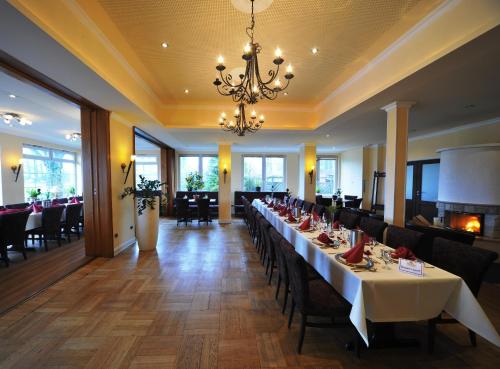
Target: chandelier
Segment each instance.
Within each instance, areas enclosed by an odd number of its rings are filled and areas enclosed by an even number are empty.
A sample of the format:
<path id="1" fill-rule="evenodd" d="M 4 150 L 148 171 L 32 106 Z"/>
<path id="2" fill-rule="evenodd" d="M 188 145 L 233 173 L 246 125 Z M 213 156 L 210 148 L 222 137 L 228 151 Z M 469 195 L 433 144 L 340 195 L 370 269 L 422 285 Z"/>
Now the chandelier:
<path id="1" fill-rule="evenodd" d="M 32 121 L 18 114 L 9 112 L 2 112 L 4 113 L 0 113 L 0 117 L 3 119 L 4 123 L 12 127 L 12 123 L 15 122 L 22 126 L 28 125 L 28 126 L 32 125 Z"/>
<path id="2" fill-rule="evenodd" d="M 261 77 L 259 69 L 258 59 L 258 55 L 261 51 L 261 46 L 256 42 L 254 42 L 254 30 L 255 26 L 254 11 L 254 0 L 251 0 L 251 26 L 246 28 L 246 32 L 250 40 L 244 48 L 244 52 L 242 57 L 246 62 L 245 74 L 240 74 L 238 82 L 230 73 L 225 75 L 222 73 L 226 68 L 224 65 L 224 58 L 219 56 L 216 68 L 220 76 L 215 79 L 214 84 L 221 95 L 226 96 L 231 96 L 234 102 L 244 102 L 248 104 L 255 104 L 260 99 L 264 99 L 275 100 L 279 93 L 288 87 L 290 81 L 294 76 L 292 72 L 292 66 L 288 65 L 284 76 L 285 82 L 280 81 L 279 75 L 280 67 L 284 61 L 281 50 L 278 47 L 275 52 L 275 58 L 273 62 L 277 67 L 273 70 L 269 70 L 265 79 Z"/>
<path id="3" fill-rule="evenodd" d="M 259 119 L 257 121 L 257 113 L 254 111 L 251 112 L 250 119 L 247 121 L 245 110 L 245 104 L 241 102 L 236 110 L 235 108 L 234 115 L 235 121 L 231 120 L 227 120 L 225 112 L 222 113 L 219 119 L 219 124 L 221 128 L 225 131 L 231 131 L 235 133 L 239 136 L 244 136 L 246 132 L 254 133 L 261 128 L 264 122 L 264 116 L 260 115 Z"/>

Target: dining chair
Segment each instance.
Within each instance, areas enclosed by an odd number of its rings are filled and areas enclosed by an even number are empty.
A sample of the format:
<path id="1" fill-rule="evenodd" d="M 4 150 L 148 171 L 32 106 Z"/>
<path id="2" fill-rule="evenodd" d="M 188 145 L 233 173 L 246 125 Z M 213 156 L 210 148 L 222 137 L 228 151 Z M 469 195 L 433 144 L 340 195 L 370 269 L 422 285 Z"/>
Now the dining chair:
<path id="1" fill-rule="evenodd" d="M 362 231 L 369 236 L 375 238 L 378 242 L 383 243 L 383 236 L 384 232 L 388 225 L 386 222 L 367 216 L 363 216 L 360 220 L 359 226 Z"/>
<path id="2" fill-rule="evenodd" d="M 8 251 L 17 251 L 22 253 L 24 259 L 26 260 L 27 258 L 25 246 L 25 230 L 30 211 L 23 211 L 12 213 L 8 213 L 0 215 L 0 257 L 5 261 L 7 268 L 9 265 Z M 11 246 L 10 250 L 7 249 Z"/>
<path id="3" fill-rule="evenodd" d="M 498 257 L 498 253 L 454 241 L 438 237 L 434 239 L 433 246 L 432 262 L 435 266 L 445 270 L 462 278 L 469 288 L 474 296 L 477 297 L 485 274 L 491 265 Z M 428 352 L 433 354 L 436 329 L 436 324 L 442 324 L 459 323 L 456 319 L 444 318 L 441 312 L 439 316 L 428 321 Z M 469 339 L 473 347 L 477 346 L 476 333 L 469 329 Z"/>
<path id="4" fill-rule="evenodd" d="M 312 209 L 314 204 L 311 202 L 307 201 L 303 201 L 303 203 L 302 207 L 303 211 L 307 213 L 311 213 Z"/>
<path id="5" fill-rule="evenodd" d="M 177 226 L 181 223 L 185 223 L 186 227 L 188 223 L 188 222 L 192 222 L 191 216 L 190 214 L 189 203 L 188 199 L 180 198 L 176 198 L 175 200 L 176 216 L 177 222 Z"/>
<path id="6" fill-rule="evenodd" d="M 79 241 L 80 237 L 80 215 L 82 211 L 83 204 L 80 203 L 76 204 L 68 204 L 66 207 L 66 212 L 64 221 L 62 223 L 62 227 L 64 231 L 68 243 L 72 242 L 71 241 L 71 233 L 76 234 Z"/>
<path id="7" fill-rule="evenodd" d="M 5 205 L 5 208 L 8 209 L 24 209 L 28 207 L 29 205 L 29 203 L 25 202 L 24 203 L 20 203 L 12 204 Z"/>
<path id="8" fill-rule="evenodd" d="M 303 208 L 303 206 L 304 200 L 303 200 L 299 198 L 298 197 L 295 203 L 295 206 L 299 208 Z"/>
<path id="9" fill-rule="evenodd" d="M 323 279 L 317 279 L 311 280 L 308 278 L 307 263 L 301 255 L 296 252 L 292 246 L 282 243 L 282 251 L 284 254 L 288 270 L 292 299 L 292 303 L 289 318 L 288 326 L 290 329 L 294 313 L 296 307 L 301 315 L 301 323 L 297 351 L 300 355 L 301 352 L 307 326 L 312 327 L 334 327 L 335 318 L 347 318 L 350 311 L 350 305 L 343 297 L 334 290 L 334 288 Z M 317 317 L 330 317 L 332 320 L 332 324 L 328 324 L 308 322 L 308 317 L 312 316 Z"/>
<path id="10" fill-rule="evenodd" d="M 359 224 L 360 220 L 360 216 L 344 208 L 343 207 L 340 211 L 338 218 L 339 223 L 343 225 L 348 229 L 355 229 Z"/>
<path id="11" fill-rule="evenodd" d="M 356 195 L 344 195 L 344 199 L 347 200 L 353 200 L 358 198 L 358 196 Z"/>
<path id="12" fill-rule="evenodd" d="M 403 246 L 409 249 L 415 253 L 419 246 L 421 242 L 423 237 L 423 233 L 393 225 L 389 225 L 387 228 L 386 239 L 386 245 L 394 249 Z"/>
<path id="13" fill-rule="evenodd" d="M 31 235 L 33 241 L 34 236 L 38 236 L 40 247 L 43 239 L 44 246 L 46 251 L 48 251 L 48 240 L 56 240 L 59 246 L 61 246 L 61 220 L 63 212 L 65 208 L 64 206 L 55 206 L 51 207 L 45 207 L 42 211 L 42 223 L 41 227 L 40 227 L 27 231 L 27 237 Z"/>
<path id="14" fill-rule="evenodd" d="M 276 254 L 274 249 L 274 245 L 271 241 L 270 235 L 269 231 L 272 226 L 271 223 L 264 218 L 260 218 L 260 230 L 262 237 L 262 242 L 265 249 L 264 263 L 266 266 L 265 273 L 267 276 L 269 272 L 268 284 L 270 285 L 271 283 L 274 268 L 276 267 Z"/>
<path id="15" fill-rule="evenodd" d="M 316 203 L 313 207 L 313 211 L 321 217 L 322 217 L 326 210 L 326 207 L 320 204 Z"/>
<path id="16" fill-rule="evenodd" d="M 212 222 L 212 219 L 210 213 L 210 200 L 207 198 L 199 198 L 196 200 L 197 208 L 197 216 L 198 224 L 201 222 L 206 222 L 207 225 Z"/>

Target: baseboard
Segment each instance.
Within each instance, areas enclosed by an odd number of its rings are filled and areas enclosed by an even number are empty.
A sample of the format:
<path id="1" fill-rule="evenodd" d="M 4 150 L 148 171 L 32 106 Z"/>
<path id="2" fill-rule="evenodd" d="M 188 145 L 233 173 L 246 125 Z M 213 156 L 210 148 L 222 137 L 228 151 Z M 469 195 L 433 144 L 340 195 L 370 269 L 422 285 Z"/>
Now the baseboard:
<path id="1" fill-rule="evenodd" d="M 114 251 L 114 256 L 116 256 L 122 252 L 130 246 L 136 243 L 136 238 L 134 237 L 132 238 L 127 240 L 121 243 Z"/>
<path id="2" fill-rule="evenodd" d="M 232 221 L 232 219 L 218 219 L 218 223 L 221 224 L 230 224 Z"/>

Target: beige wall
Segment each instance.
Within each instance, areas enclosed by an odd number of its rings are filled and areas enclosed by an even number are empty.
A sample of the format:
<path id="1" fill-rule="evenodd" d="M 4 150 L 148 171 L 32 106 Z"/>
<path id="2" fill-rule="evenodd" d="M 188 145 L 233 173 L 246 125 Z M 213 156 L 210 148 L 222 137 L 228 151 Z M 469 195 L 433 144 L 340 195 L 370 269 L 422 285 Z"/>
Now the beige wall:
<path id="1" fill-rule="evenodd" d="M 355 195 L 359 197 L 363 197 L 363 161 L 363 148 L 357 148 L 342 152 L 339 156 L 340 158 L 340 186 L 343 195 Z"/>
<path id="2" fill-rule="evenodd" d="M 23 144 L 29 144 L 75 152 L 78 157 L 77 161 L 80 161 L 81 149 L 77 149 L 70 147 L 45 142 L 8 134 L 0 133 L 0 162 L 1 166 L 0 177 L 0 204 L 16 203 L 25 201 L 26 195 L 24 192 L 24 171 L 20 170 L 18 181 L 14 182 L 14 175 L 11 169 L 11 165 L 17 165 L 22 155 L 22 150 Z M 77 193 L 82 193 L 82 189 L 77 187 Z"/>
<path id="3" fill-rule="evenodd" d="M 450 131 L 443 134 L 411 140 L 408 146 L 408 161 L 433 158 L 440 158 L 436 150 L 443 148 L 490 143 L 496 143 L 500 142 L 500 118 L 489 124 L 472 126 L 468 127 L 470 128 L 454 131 Z"/>
<path id="4" fill-rule="evenodd" d="M 114 243 L 114 253 L 117 254 L 131 244 L 135 242 L 135 206 L 132 198 L 128 197 L 121 199 L 120 195 L 123 191 L 125 187 L 133 185 L 134 174 L 132 170 L 125 185 L 124 183 L 125 175 L 122 173 L 120 165 L 124 163 L 128 164 L 132 153 L 134 136 L 132 127 L 121 120 L 119 121 L 113 112 L 110 119 L 110 154 L 111 176 L 112 208 Z"/>

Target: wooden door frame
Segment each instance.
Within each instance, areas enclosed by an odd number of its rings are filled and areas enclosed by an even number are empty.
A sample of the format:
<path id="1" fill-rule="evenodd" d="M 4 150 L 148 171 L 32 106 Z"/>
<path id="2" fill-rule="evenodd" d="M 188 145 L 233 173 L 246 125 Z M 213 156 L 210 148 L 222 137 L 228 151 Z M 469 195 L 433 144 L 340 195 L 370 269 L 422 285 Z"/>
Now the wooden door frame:
<path id="1" fill-rule="evenodd" d="M 81 118 L 82 166 L 84 185 L 83 193 L 84 197 L 85 248 L 87 256 L 97 256 L 112 257 L 114 253 L 113 241 L 110 163 L 110 143 L 109 139 L 110 123 L 109 118 L 110 112 L 98 106 L 71 90 L 1 50 L 0 51 L 0 70 L 6 74 L 45 92 L 49 93 L 79 107 L 81 111 Z"/>
<path id="2" fill-rule="evenodd" d="M 412 195 L 412 200 L 405 200 L 408 201 L 412 201 L 412 205 L 413 207 L 412 211 L 413 217 L 417 212 L 417 206 L 418 202 L 422 202 L 421 198 L 422 176 L 422 166 L 426 164 L 433 164 L 440 163 L 440 158 L 430 159 L 407 161 L 407 167 L 412 164 L 414 168 L 413 176 Z M 416 167 L 417 171 L 414 171 Z"/>

